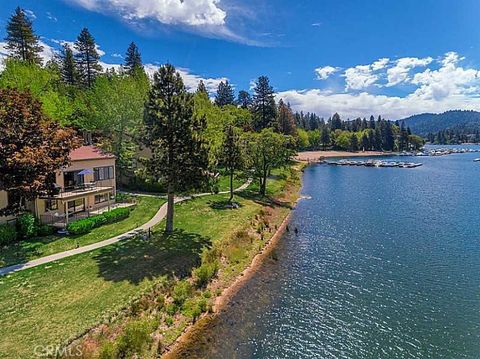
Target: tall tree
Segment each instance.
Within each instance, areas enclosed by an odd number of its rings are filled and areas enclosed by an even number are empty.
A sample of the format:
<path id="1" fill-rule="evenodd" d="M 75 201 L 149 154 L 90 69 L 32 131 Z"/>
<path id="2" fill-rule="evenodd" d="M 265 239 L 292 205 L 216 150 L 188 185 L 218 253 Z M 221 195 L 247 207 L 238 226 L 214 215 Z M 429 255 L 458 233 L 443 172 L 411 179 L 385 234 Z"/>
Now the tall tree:
<path id="1" fill-rule="evenodd" d="M 258 133 L 250 133 L 246 134 L 248 167 L 253 177 L 259 181 L 259 195 L 266 196 L 267 180 L 269 173 L 270 175 L 271 170 L 286 163 L 294 153 L 287 145 L 288 139 L 292 137 L 276 133 L 271 128 L 267 128 Z"/>
<path id="2" fill-rule="evenodd" d="M 265 128 L 273 127 L 276 117 L 276 107 L 273 88 L 270 84 L 269 78 L 265 76 L 260 76 L 256 82 L 254 90 L 254 98 L 252 106 L 252 112 L 254 120 L 254 125 L 256 130 L 259 131 Z"/>
<path id="3" fill-rule="evenodd" d="M 25 11 L 19 7 L 17 7 L 14 13 L 10 18 L 6 27 L 7 36 L 5 39 L 7 43 L 6 47 L 10 52 L 10 56 L 13 58 L 32 63 L 41 64 L 42 62 L 40 55 L 43 48 L 39 43 L 39 37 L 34 34 L 32 22 L 25 13 Z"/>
<path id="4" fill-rule="evenodd" d="M 234 105 L 235 102 L 234 91 L 227 79 L 225 82 L 221 81 L 218 87 L 216 96 L 215 100 L 215 104 L 218 106 Z"/>
<path id="5" fill-rule="evenodd" d="M 225 167 L 228 172 L 230 179 L 230 195 L 229 202 L 231 203 L 233 199 L 234 195 L 234 191 L 233 182 L 235 171 L 242 169 L 243 164 L 242 147 L 241 139 L 235 127 L 233 126 L 228 126 L 225 131 L 224 138 L 222 146 L 221 157 L 220 163 Z"/>
<path id="6" fill-rule="evenodd" d="M 204 82 L 202 81 L 204 80 L 200 80 L 198 84 L 198 86 L 196 91 L 197 93 L 206 95 L 208 98 L 208 92 Z"/>
<path id="7" fill-rule="evenodd" d="M 138 70 L 143 68 L 143 66 L 140 52 L 139 51 L 138 46 L 133 42 L 131 42 L 127 50 L 125 59 L 124 66 L 125 69 L 128 74 L 132 75 Z"/>
<path id="8" fill-rule="evenodd" d="M 101 71 L 101 67 L 99 63 L 99 59 L 100 57 L 97 51 L 95 41 L 87 28 L 83 28 L 74 45 L 77 52 L 75 56 L 78 68 L 79 78 L 82 84 L 88 87 L 91 87 L 97 74 Z"/>
<path id="9" fill-rule="evenodd" d="M 239 91 L 237 99 L 237 106 L 239 106 L 242 108 L 246 109 L 250 108 L 251 104 L 252 104 L 252 100 L 251 95 L 246 91 L 242 90 L 240 91 Z"/>
<path id="10" fill-rule="evenodd" d="M 330 131 L 328 127 L 324 126 L 321 131 L 320 140 L 322 147 L 323 150 L 326 150 L 326 147 L 330 145 L 331 140 Z"/>
<path id="11" fill-rule="evenodd" d="M 338 129 L 342 129 L 342 121 L 338 113 L 335 113 L 332 118 L 331 123 L 331 127 L 332 131 L 334 131 Z"/>
<path id="12" fill-rule="evenodd" d="M 296 127 L 293 113 L 289 105 L 285 104 L 282 99 L 279 102 L 277 114 L 277 128 L 279 132 L 288 135 L 292 135 L 292 136 L 296 134 Z"/>
<path id="13" fill-rule="evenodd" d="M 26 201 L 34 199 L 39 195 L 52 189 L 54 181 L 52 174 L 57 170 L 68 165 L 69 161 L 68 156 L 71 150 L 77 147 L 79 143 L 72 131 L 60 127 L 59 123 L 48 118 L 42 111 L 40 102 L 34 98 L 29 92 L 23 92 L 12 89 L 0 89 L 0 148 L 0 189 L 9 192 L 9 201 L 8 206 L 0 211 L 0 215 L 15 214 L 25 209 Z"/>
<path id="14" fill-rule="evenodd" d="M 143 137 L 143 143 L 152 151 L 152 157 L 148 160 L 147 169 L 154 178 L 162 178 L 166 179 L 168 200 L 166 224 L 165 233 L 172 233 L 174 226 L 174 197 L 177 192 L 199 187 L 203 183 L 208 165 L 208 155 L 203 136 L 203 132 L 206 126 L 205 119 L 195 116 L 193 95 L 187 92 L 181 77 L 172 65 L 168 64 L 161 67 L 154 75 L 154 80 L 145 105 L 145 113 L 144 117 L 145 133 Z"/>
<path id="15" fill-rule="evenodd" d="M 62 80 L 66 83 L 70 85 L 76 84 L 78 76 L 75 60 L 73 52 L 71 48 L 68 44 L 65 44 L 61 56 L 60 69 Z"/>

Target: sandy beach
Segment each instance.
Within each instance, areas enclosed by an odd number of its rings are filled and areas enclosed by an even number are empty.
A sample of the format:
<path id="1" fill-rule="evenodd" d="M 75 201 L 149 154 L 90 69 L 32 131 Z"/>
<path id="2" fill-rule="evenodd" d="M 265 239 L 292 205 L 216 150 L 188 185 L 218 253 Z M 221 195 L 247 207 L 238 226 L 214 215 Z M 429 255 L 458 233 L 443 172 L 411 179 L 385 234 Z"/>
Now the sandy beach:
<path id="1" fill-rule="evenodd" d="M 296 155 L 296 160 L 304 162 L 313 162 L 325 159 L 332 158 L 362 157 L 369 156 L 383 156 L 390 155 L 393 153 L 388 153 L 377 151 L 352 152 L 343 151 L 307 151 L 303 152 L 299 152 L 297 156 Z"/>

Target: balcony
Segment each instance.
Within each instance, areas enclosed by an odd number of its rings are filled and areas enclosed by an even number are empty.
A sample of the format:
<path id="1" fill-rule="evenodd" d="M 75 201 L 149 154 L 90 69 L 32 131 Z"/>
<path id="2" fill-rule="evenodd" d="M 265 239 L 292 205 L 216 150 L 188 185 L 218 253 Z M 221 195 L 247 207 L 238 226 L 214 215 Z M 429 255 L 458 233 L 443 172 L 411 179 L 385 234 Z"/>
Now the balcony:
<path id="1" fill-rule="evenodd" d="M 113 191 L 115 186 L 115 180 L 104 180 L 102 181 L 90 182 L 77 185 L 65 188 L 58 188 L 56 193 L 39 197 L 42 199 L 46 199 L 66 201 L 72 200 L 83 197 L 89 195 L 93 195 Z"/>

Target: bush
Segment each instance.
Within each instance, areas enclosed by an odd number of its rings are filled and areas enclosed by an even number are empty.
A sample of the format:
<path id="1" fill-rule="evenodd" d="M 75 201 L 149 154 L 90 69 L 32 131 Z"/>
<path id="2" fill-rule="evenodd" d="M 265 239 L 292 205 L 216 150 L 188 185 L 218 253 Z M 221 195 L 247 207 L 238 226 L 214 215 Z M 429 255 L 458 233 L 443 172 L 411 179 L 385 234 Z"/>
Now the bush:
<path id="1" fill-rule="evenodd" d="M 84 219 L 68 224 L 67 229 L 70 234 L 74 235 L 78 235 L 87 233 L 91 231 L 94 227 L 94 221 L 93 221 L 89 218 L 85 219 Z"/>
<path id="2" fill-rule="evenodd" d="M 48 236 L 53 234 L 56 232 L 56 228 L 52 226 L 48 225 L 46 225 L 38 224 L 37 228 L 38 236 Z"/>
<path id="3" fill-rule="evenodd" d="M 117 208 L 99 215 L 87 218 L 71 223 L 67 226 L 67 229 L 70 234 L 77 235 L 88 233 L 93 229 L 101 226 L 105 224 L 113 223 L 124 219 L 129 217 L 130 213 L 130 208 Z"/>
<path id="4" fill-rule="evenodd" d="M 199 299 L 192 299 L 185 302 L 182 308 L 182 314 L 194 320 L 195 320 L 203 313 L 207 311 L 207 302 L 205 298 L 201 298 Z"/>
<path id="5" fill-rule="evenodd" d="M 152 341 L 150 334 L 154 329 L 151 321 L 143 320 L 136 320 L 127 324 L 127 325 L 123 334 L 116 343 L 116 357 L 121 358 L 143 357 L 141 355 Z"/>
<path id="6" fill-rule="evenodd" d="M 28 239 L 33 237 L 37 235 L 37 223 L 35 217 L 30 213 L 25 213 L 23 214 L 17 218 L 17 224 L 19 237 L 23 239 Z"/>
<path id="7" fill-rule="evenodd" d="M 17 240 L 17 233 L 16 228 L 12 225 L 6 224 L 4 225 L 0 225 L 0 245 L 5 245 L 13 243 Z"/>
<path id="8" fill-rule="evenodd" d="M 176 305 L 181 306 L 190 295 L 192 291 L 192 288 L 189 282 L 188 282 L 184 280 L 178 282 L 173 289 L 173 295 L 172 293 L 173 300 Z"/>
<path id="9" fill-rule="evenodd" d="M 196 285 L 199 289 L 205 286 L 210 282 L 210 280 L 216 276 L 218 269 L 218 262 L 216 260 L 210 263 L 204 263 L 199 267 L 193 270 L 192 274 Z"/>
<path id="10" fill-rule="evenodd" d="M 103 213 L 102 216 L 106 219 L 106 223 L 113 223 L 124 219 L 129 217 L 130 215 L 130 209 L 128 208 L 117 208 L 107 212 Z"/>

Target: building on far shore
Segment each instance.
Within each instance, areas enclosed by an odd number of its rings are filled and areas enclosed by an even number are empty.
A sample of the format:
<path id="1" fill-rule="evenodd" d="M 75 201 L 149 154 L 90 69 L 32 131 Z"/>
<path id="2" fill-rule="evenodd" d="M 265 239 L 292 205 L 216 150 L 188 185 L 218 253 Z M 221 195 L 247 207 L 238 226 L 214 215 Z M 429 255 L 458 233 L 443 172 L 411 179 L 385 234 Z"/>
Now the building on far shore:
<path id="1" fill-rule="evenodd" d="M 40 196 L 27 204 L 27 209 L 31 212 L 44 224 L 59 225 L 64 225 L 71 221 L 87 217 L 110 207 L 115 201 L 116 189 L 115 156 L 105 152 L 95 146 L 87 145 L 74 150 L 69 155 L 71 165 L 56 172 L 55 189 L 53 193 Z M 8 192 L 0 190 L 0 208 L 5 208 L 8 204 Z M 14 216 L 0 217 L 0 224 L 16 221 Z"/>

